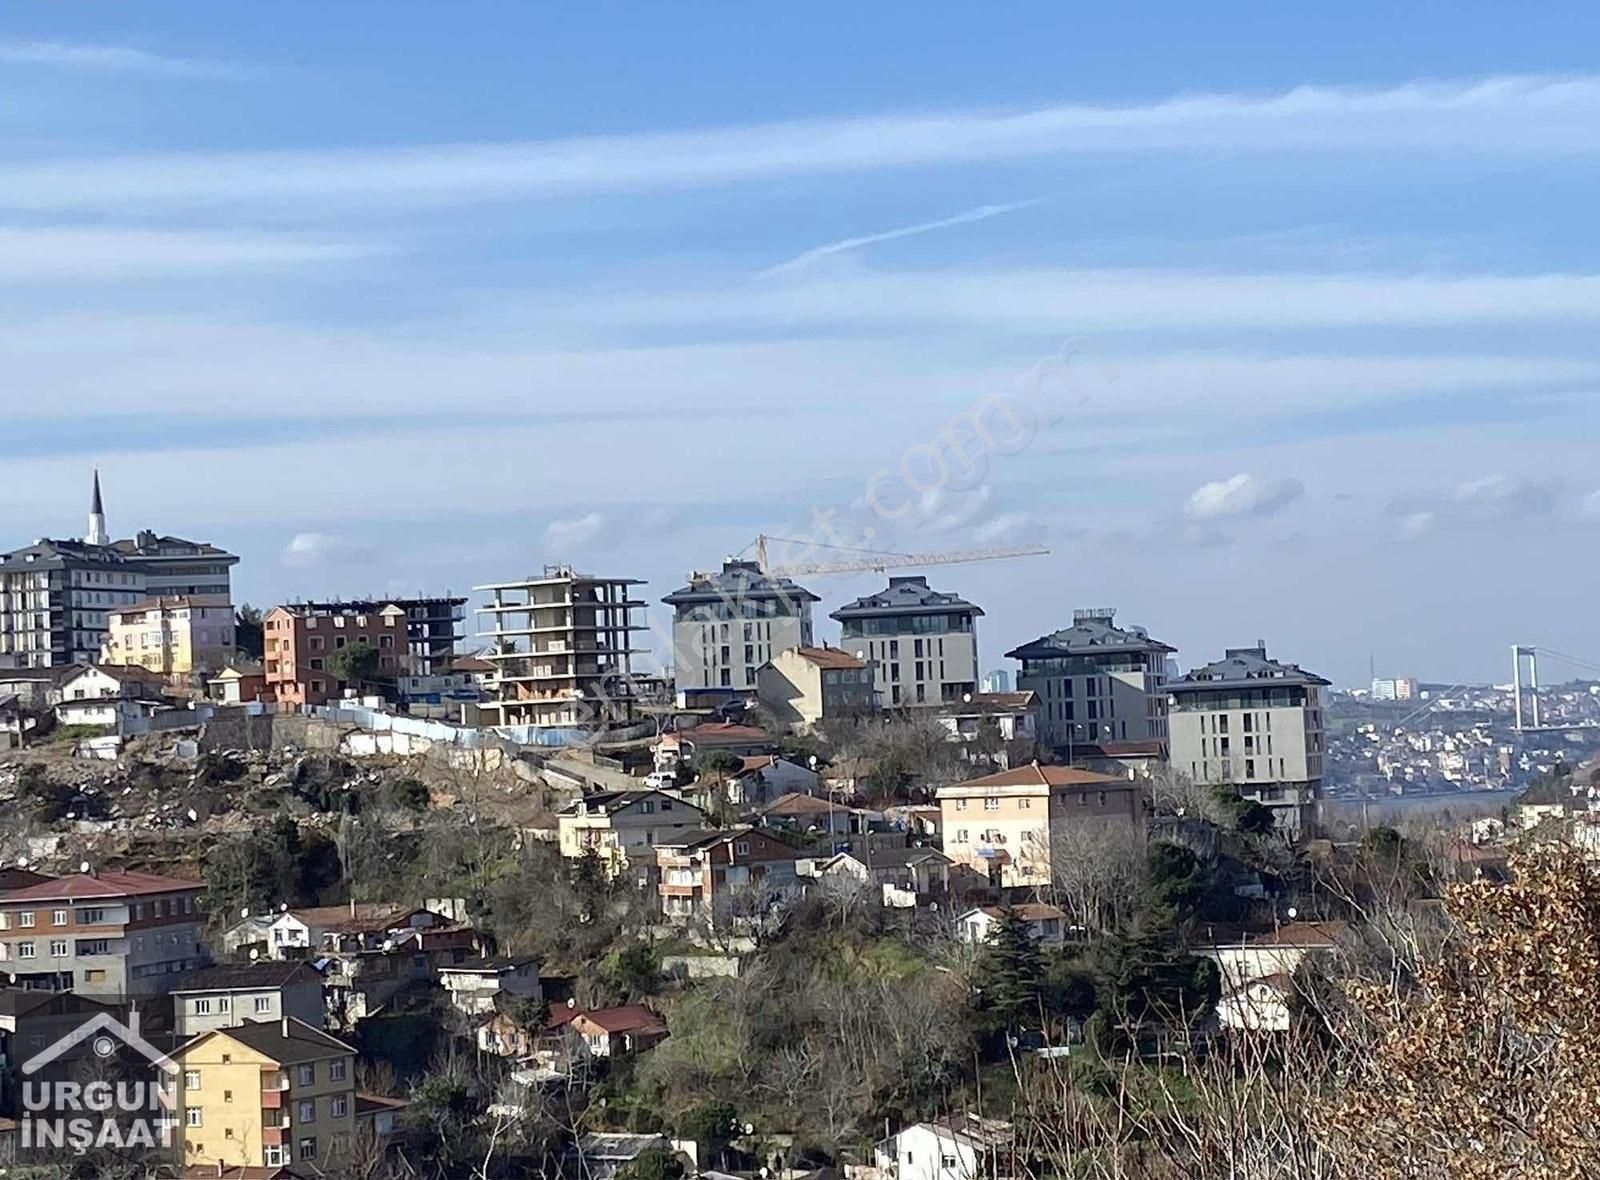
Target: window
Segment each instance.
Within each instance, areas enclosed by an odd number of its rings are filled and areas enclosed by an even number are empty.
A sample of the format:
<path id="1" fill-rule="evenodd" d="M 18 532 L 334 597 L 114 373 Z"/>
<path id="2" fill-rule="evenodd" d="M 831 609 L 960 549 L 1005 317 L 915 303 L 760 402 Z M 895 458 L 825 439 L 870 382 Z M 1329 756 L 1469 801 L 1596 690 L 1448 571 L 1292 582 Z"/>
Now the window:
<path id="1" fill-rule="evenodd" d="M 258 996 L 254 998 L 253 1006 L 255 1014 L 263 1014 L 270 1013 L 271 1009 L 271 996 Z"/>
<path id="2" fill-rule="evenodd" d="M 68 922 L 68 911 L 61 909 L 52 911 L 52 925 L 57 926 L 65 926 Z"/>
<path id="3" fill-rule="evenodd" d="M 35 958 L 36 952 L 35 944 L 31 941 L 17 943 L 17 948 L 18 958 L 23 959 L 31 959 Z"/>
<path id="4" fill-rule="evenodd" d="M 231 998 L 225 996 L 217 998 L 217 1007 L 219 1013 L 231 1013 Z"/>
<path id="5" fill-rule="evenodd" d="M 225 1090 L 223 1093 L 223 1101 L 226 1103 L 233 1103 L 233 1090 Z"/>
<path id="6" fill-rule="evenodd" d="M 199 1107 L 188 1107 L 185 1111 L 185 1122 L 188 1127 L 199 1127 L 203 1126 L 203 1109 Z"/>
<path id="7" fill-rule="evenodd" d="M 297 1083 L 305 1087 L 315 1083 L 315 1063 L 307 1063 L 297 1066 Z"/>
<path id="8" fill-rule="evenodd" d="M 77 921 L 79 925 L 96 925 L 105 923 L 105 912 L 103 908 L 93 907 L 78 910 L 76 916 Z"/>
<path id="9" fill-rule="evenodd" d="M 306 1124 L 314 1122 L 316 1118 L 316 1103 L 312 1098 L 298 1102 L 297 1114 L 299 1123 Z"/>
<path id="10" fill-rule="evenodd" d="M 1000 801 L 998 797 L 986 797 L 984 800 L 984 810 L 989 811 L 998 811 L 1000 806 Z"/>
<path id="11" fill-rule="evenodd" d="M 967 805 L 967 799 L 956 799 L 956 810 L 965 810 Z"/>
<path id="12" fill-rule="evenodd" d="M 264 1162 L 267 1167 L 281 1167 L 285 1161 L 282 1146 L 272 1145 L 264 1148 Z"/>
<path id="13" fill-rule="evenodd" d="M 30 911 L 24 911 L 19 914 L 19 926 L 26 928 L 33 928 L 36 924 L 36 917 L 34 912 Z"/>
<path id="14" fill-rule="evenodd" d="M 67 940 L 61 939 L 50 941 L 50 956 L 56 958 L 62 958 L 67 956 L 69 952 L 69 945 Z"/>
<path id="15" fill-rule="evenodd" d="M 194 1001 L 194 1013 L 197 1015 L 209 1015 L 212 1011 L 212 1001 L 208 998 L 199 998 Z"/>
<path id="16" fill-rule="evenodd" d="M 749 854 L 750 846 L 747 841 L 736 842 L 735 849 L 736 855 L 744 856 Z"/>
<path id="17" fill-rule="evenodd" d="M 199 1071 L 195 1070 L 185 1071 L 183 1078 L 183 1085 L 185 1090 L 198 1090 L 201 1085 L 201 1076 Z"/>
<path id="18" fill-rule="evenodd" d="M 347 1065 L 345 1061 L 340 1058 L 330 1062 L 329 1072 L 330 1080 L 335 1081 L 342 1081 L 346 1076 Z"/>
<path id="19" fill-rule="evenodd" d="M 298 1150 L 299 1159 L 303 1161 L 315 1160 L 317 1153 L 316 1138 L 304 1138 L 299 1141 Z"/>
<path id="20" fill-rule="evenodd" d="M 341 1119 L 347 1116 L 348 1110 L 348 1101 L 346 1097 L 342 1096 L 336 1096 L 331 1100 L 330 1107 L 330 1117 L 337 1119 Z"/>
<path id="21" fill-rule="evenodd" d="M 958 829 L 955 833 L 955 841 L 958 843 L 966 843 L 968 839 L 968 829 Z"/>
<path id="22" fill-rule="evenodd" d="M 958 1167 L 958 1158 L 954 1155 L 944 1153 L 941 1157 L 941 1168 L 948 1170 L 953 1170 Z"/>

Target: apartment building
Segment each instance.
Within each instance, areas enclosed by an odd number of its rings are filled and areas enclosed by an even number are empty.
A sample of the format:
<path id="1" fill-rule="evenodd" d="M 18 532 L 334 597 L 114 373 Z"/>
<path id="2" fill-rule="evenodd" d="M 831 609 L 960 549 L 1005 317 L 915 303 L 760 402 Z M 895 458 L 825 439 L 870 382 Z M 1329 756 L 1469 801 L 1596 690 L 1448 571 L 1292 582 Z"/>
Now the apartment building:
<path id="1" fill-rule="evenodd" d="M 1234 784 L 1243 796 L 1273 808 L 1280 829 L 1296 836 L 1314 822 L 1324 769 L 1325 749 L 1322 690 L 1331 682 L 1293 665 L 1270 659 L 1263 641 L 1251 647 L 1227 649 L 1223 659 L 1194 669 L 1169 685 L 1172 766 L 1200 783 Z"/>
<path id="2" fill-rule="evenodd" d="M 937 793 L 944 853 L 954 862 L 973 867 L 1001 888 L 1049 886 L 1053 879 L 1055 857 L 1076 834 L 1116 827 L 1142 832 L 1146 812 L 1142 787 L 1125 777 L 1116 777 L 1071 767 L 1034 763 L 940 788 Z"/>
<path id="3" fill-rule="evenodd" d="M 979 681 L 976 621 L 985 612 L 957 595 L 934 591 L 923 576 L 892 576 L 885 590 L 859 599 L 829 614 L 841 624 L 841 647 L 873 664 L 876 691 L 885 707 L 952 702 L 977 691 Z"/>
<path id="4" fill-rule="evenodd" d="M 217 964 L 192 973 L 172 989 L 175 1033 L 183 1039 L 250 1021 L 276 1023 L 289 1016 L 320 1030 L 324 1026 L 325 1016 L 322 978 L 304 961 L 263 961 L 259 962 Z"/>
<path id="5" fill-rule="evenodd" d="M 308 610 L 330 613 L 353 611 L 360 614 L 375 615 L 390 607 L 398 609 L 404 616 L 406 668 L 413 676 L 436 677 L 448 672 L 456 661 L 458 646 L 464 638 L 467 598 L 451 596 L 421 596 L 414 598 L 367 599 L 306 603 Z"/>
<path id="6" fill-rule="evenodd" d="M 613 872 L 620 871 L 628 862 L 653 860 L 655 847 L 691 832 L 704 831 L 706 816 L 702 809 L 672 795 L 658 790 L 629 790 L 588 794 L 567 805 L 557 816 L 559 850 L 564 857 L 578 858 L 593 850 Z"/>
<path id="7" fill-rule="evenodd" d="M 231 602 L 229 571 L 240 559 L 213 546 L 143 531 L 131 540 L 113 541 L 108 532 L 99 475 L 94 473 L 87 532 L 83 539 L 42 539 L 11 552 L 0 552 L 0 668 L 40 668 L 99 660 L 109 632 L 109 613 L 153 597 L 194 597 L 223 607 Z"/>
<path id="8" fill-rule="evenodd" d="M 480 705 L 485 724 L 493 726 L 592 729 L 627 725 L 635 719 L 635 690 L 631 668 L 634 634 L 646 628 L 635 620 L 635 613 L 647 604 L 631 596 L 638 579 L 606 578 L 575 572 L 569 565 L 546 566 L 541 576 L 474 588 L 492 599 L 478 613 L 489 622 L 478 634 L 493 645 L 485 658 L 496 664 L 500 699 Z"/>
<path id="9" fill-rule="evenodd" d="M 758 669 L 780 651 L 814 644 L 812 605 L 821 599 L 787 577 L 773 577 L 762 572 L 759 563 L 729 559 L 718 572 L 692 574 L 688 584 L 661 599 L 673 609 L 673 670 L 680 707 L 755 694 Z"/>
<path id="10" fill-rule="evenodd" d="M 345 605 L 319 609 L 305 603 L 275 607 L 263 619 L 266 688 L 280 705 L 295 707 L 324 705 L 345 695 L 347 685 L 336 675 L 335 655 L 347 648 L 366 644 L 378 652 L 378 675 L 393 678 L 402 668 L 407 642 L 404 612 L 389 604 L 372 613 Z"/>
<path id="11" fill-rule="evenodd" d="M 209 957 L 202 941 L 205 918 L 199 906 L 203 883 L 138 872 L 102 870 L 42 881 L 0 894 L 0 969 L 20 987 L 75 991 L 86 995 L 116 999 L 167 994 L 183 976 L 204 965 Z"/>
<path id="12" fill-rule="evenodd" d="M 252 1022 L 204 1033 L 173 1054 L 182 1072 L 177 1115 L 185 1165 L 192 1167 L 276 1167 L 302 1165 L 325 1170 L 354 1146 L 356 1129 L 355 1049 L 336 1038 L 291 1016 L 275 1022 Z"/>
<path id="13" fill-rule="evenodd" d="M 231 603 L 211 604 L 201 598 L 175 597 L 150 599 L 108 612 L 108 630 L 102 653 L 102 662 L 118 665 L 134 665 L 167 677 L 221 671 L 235 656 L 235 614 Z"/>
<path id="14" fill-rule="evenodd" d="M 800 891 L 795 863 L 800 854 L 796 849 L 759 830 L 744 827 L 720 831 L 696 831 L 657 842 L 655 852 L 661 910 L 670 921 L 683 922 L 698 918 L 720 926 L 758 919 L 783 899 Z"/>
<path id="15" fill-rule="evenodd" d="M 808 731 L 822 721 L 868 713 L 878 707 L 871 665 L 843 650 L 831 648 L 799 647 L 781 652 L 758 670 L 757 698 L 779 723 L 798 733 Z"/>
<path id="16" fill-rule="evenodd" d="M 215 607 L 232 607 L 231 571 L 240 561 L 239 557 L 211 544 L 142 530 L 132 538 L 112 542 L 110 547 L 124 558 L 141 566 L 145 573 L 145 591 L 152 598 L 184 597 Z"/>
<path id="17" fill-rule="evenodd" d="M 1042 637 L 1006 653 L 1022 665 L 1017 679 L 1018 690 L 1035 692 L 1039 701 L 1039 740 L 1065 753 L 1068 761 L 1095 757 L 1123 761 L 1159 761 L 1167 750 L 1167 656 L 1177 649 L 1151 638 L 1143 627 L 1117 627 L 1114 608 L 1075 610 L 1072 626 Z"/>

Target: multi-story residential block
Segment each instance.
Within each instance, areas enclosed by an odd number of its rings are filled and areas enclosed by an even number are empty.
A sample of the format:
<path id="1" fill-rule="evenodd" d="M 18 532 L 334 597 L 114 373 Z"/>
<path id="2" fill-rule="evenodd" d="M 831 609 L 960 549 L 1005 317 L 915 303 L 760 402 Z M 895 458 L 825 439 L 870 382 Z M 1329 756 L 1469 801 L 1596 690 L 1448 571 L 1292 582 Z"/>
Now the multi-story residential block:
<path id="1" fill-rule="evenodd" d="M 1114 608 L 1075 610 L 1073 626 L 1041 637 L 1006 654 L 1021 663 L 1017 689 L 1036 693 L 1040 701 L 1039 740 L 1066 753 L 1069 761 L 1087 757 L 1127 760 L 1164 758 L 1167 746 L 1167 655 L 1176 649 L 1151 638 L 1143 627 L 1117 627 Z"/>
<path id="2" fill-rule="evenodd" d="M 400 610 L 404 617 L 406 668 L 413 675 L 423 677 L 437 676 L 449 671 L 457 656 L 457 647 L 464 637 L 467 598 L 450 596 L 426 596 L 414 598 L 391 598 L 306 603 L 306 608 L 319 613 L 352 612 L 373 616 L 390 607 Z"/>
<path id="3" fill-rule="evenodd" d="M 43 667 L 92 663 L 100 658 L 112 610 L 131 605 L 147 597 L 145 568 L 110 548 L 78 541 L 45 539 L 26 547 L 0 554 L 0 667 Z"/>
<path id="4" fill-rule="evenodd" d="M 1419 694 L 1418 682 L 1415 678 L 1402 677 L 1398 678 L 1375 678 L 1370 683 L 1370 698 L 1374 701 L 1406 701 L 1416 699 Z"/>
<path id="5" fill-rule="evenodd" d="M 186 597 L 211 606 L 231 607 L 231 569 L 239 563 L 239 557 L 211 544 L 142 530 L 133 538 L 113 542 L 111 547 L 123 557 L 140 565 L 145 570 L 145 590 L 150 597 Z"/>
<path id="6" fill-rule="evenodd" d="M 628 790 L 584 795 L 558 813 L 558 846 L 562 856 L 575 859 L 593 850 L 614 873 L 633 861 L 654 861 L 654 849 L 689 832 L 705 831 L 706 816 L 702 809 L 660 790 Z"/>
<path id="7" fill-rule="evenodd" d="M 323 705 L 344 695 L 347 685 L 337 676 L 335 655 L 349 647 L 366 645 L 378 651 L 378 675 L 392 678 L 399 673 L 408 641 L 403 611 L 388 605 L 372 613 L 343 606 L 320 610 L 304 604 L 277 606 L 263 618 L 266 687 L 279 704 L 294 707 Z"/>
<path id="8" fill-rule="evenodd" d="M 108 630 L 102 653 L 104 663 L 139 666 L 167 677 L 221 671 L 235 656 L 235 613 L 230 603 L 209 604 L 200 598 L 176 597 L 150 599 L 108 612 Z"/>
<path id="9" fill-rule="evenodd" d="M 795 848 L 753 827 L 718 831 L 699 831 L 657 842 L 656 855 L 662 913 L 671 921 L 680 922 L 698 918 L 717 926 L 735 926 L 765 916 L 775 904 L 800 891 L 795 865 L 799 855 Z"/>
<path id="10" fill-rule="evenodd" d="M 643 584 L 635 579 L 597 577 L 576 572 L 569 566 L 546 566 L 542 576 L 475 588 L 490 595 L 492 601 L 478 612 L 490 622 L 480 636 L 491 641 L 492 649 L 484 656 L 498 666 L 499 699 L 480 706 L 486 724 L 518 727 L 595 729 L 628 724 L 635 719 L 635 690 L 631 670 L 633 635 L 644 629 L 633 614 L 646 604 L 632 597 L 630 587 Z"/>
<path id="11" fill-rule="evenodd" d="M 201 1034 L 173 1054 L 183 1074 L 176 1110 L 186 1166 L 278 1167 L 297 1164 L 325 1170 L 354 1147 L 356 1128 L 355 1049 L 320 1029 L 291 1017 L 274 1022 L 250 1022 Z"/>
<path id="12" fill-rule="evenodd" d="M 205 920 L 199 904 L 203 883 L 138 872 L 102 870 L 42 881 L 0 894 L 0 969 L 21 987 L 69 990 L 96 997 L 119 998 L 167 994 L 182 976 L 202 966 L 209 957 L 201 940 Z"/>
<path id="13" fill-rule="evenodd" d="M 808 731 L 821 721 L 873 712 L 878 706 L 871 664 L 843 650 L 831 648 L 801 647 L 781 651 L 757 671 L 757 698 L 779 723 L 795 731 Z"/>
<path id="14" fill-rule="evenodd" d="M 689 583 L 661 600 L 673 608 L 673 673 L 681 707 L 738 696 L 754 696 L 758 670 L 779 651 L 813 645 L 812 604 L 821 599 L 787 577 L 772 577 L 762 572 L 759 563 L 729 559 L 720 572 L 692 574 Z"/>
<path id="15" fill-rule="evenodd" d="M 885 590 L 859 599 L 830 613 L 842 625 L 841 647 L 873 664 L 876 690 L 885 707 L 949 702 L 977 691 L 979 681 L 976 621 L 985 612 L 956 595 L 932 590 L 923 576 L 892 576 Z"/>
<path id="16" fill-rule="evenodd" d="M 184 1040 L 210 1031 L 250 1022 L 279 1022 L 289 1016 L 320 1030 L 324 1026 L 325 1014 L 322 978 L 304 961 L 263 961 L 246 963 L 218 964 L 190 974 L 172 989 L 175 1033 Z"/>
<path id="17" fill-rule="evenodd" d="M 1324 768 L 1325 751 L 1322 691 L 1330 682 L 1297 666 L 1269 659 L 1264 642 L 1252 647 L 1227 649 L 1223 659 L 1195 669 L 1169 685 L 1172 766 L 1199 783 L 1234 784 L 1243 796 L 1272 808 L 1280 828 L 1295 836 L 1314 821 Z"/>
<path id="18" fill-rule="evenodd" d="M 1144 790 L 1133 781 L 1070 767 L 1033 763 L 938 789 L 943 850 L 955 862 L 975 868 L 1000 887 L 1034 887 L 1052 884 L 1055 856 L 1071 854 L 1064 846 L 1075 834 L 1115 827 L 1142 832 L 1145 817 Z"/>

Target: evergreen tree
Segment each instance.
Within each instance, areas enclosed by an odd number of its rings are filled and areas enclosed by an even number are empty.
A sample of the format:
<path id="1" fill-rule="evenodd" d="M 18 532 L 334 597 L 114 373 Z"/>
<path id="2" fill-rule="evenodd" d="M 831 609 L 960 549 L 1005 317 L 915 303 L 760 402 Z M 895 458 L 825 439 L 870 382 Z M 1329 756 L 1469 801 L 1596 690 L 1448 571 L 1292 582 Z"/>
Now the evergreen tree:
<path id="1" fill-rule="evenodd" d="M 1013 907 L 1006 907 L 989 937 L 983 964 L 983 990 L 989 1009 L 1003 1026 L 1012 1030 L 1038 1018 L 1045 981 L 1045 965 L 1028 923 Z"/>

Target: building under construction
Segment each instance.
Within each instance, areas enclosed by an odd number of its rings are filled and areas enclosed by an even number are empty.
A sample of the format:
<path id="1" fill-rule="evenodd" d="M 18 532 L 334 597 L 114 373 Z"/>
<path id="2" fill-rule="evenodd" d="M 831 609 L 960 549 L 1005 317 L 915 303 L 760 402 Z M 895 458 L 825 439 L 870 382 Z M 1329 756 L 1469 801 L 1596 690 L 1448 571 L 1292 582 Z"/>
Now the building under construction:
<path id="1" fill-rule="evenodd" d="M 642 650 L 632 647 L 634 633 L 644 630 L 633 613 L 647 604 L 631 596 L 630 587 L 643 584 L 639 579 L 593 577 L 562 565 L 546 566 L 541 576 L 474 588 L 491 596 L 488 604 L 479 608 L 481 637 L 492 645 L 485 657 L 496 664 L 500 700 L 482 704 L 485 724 L 500 726 L 602 729 L 631 723 L 635 718 L 635 693 L 630 660 Z"/>

